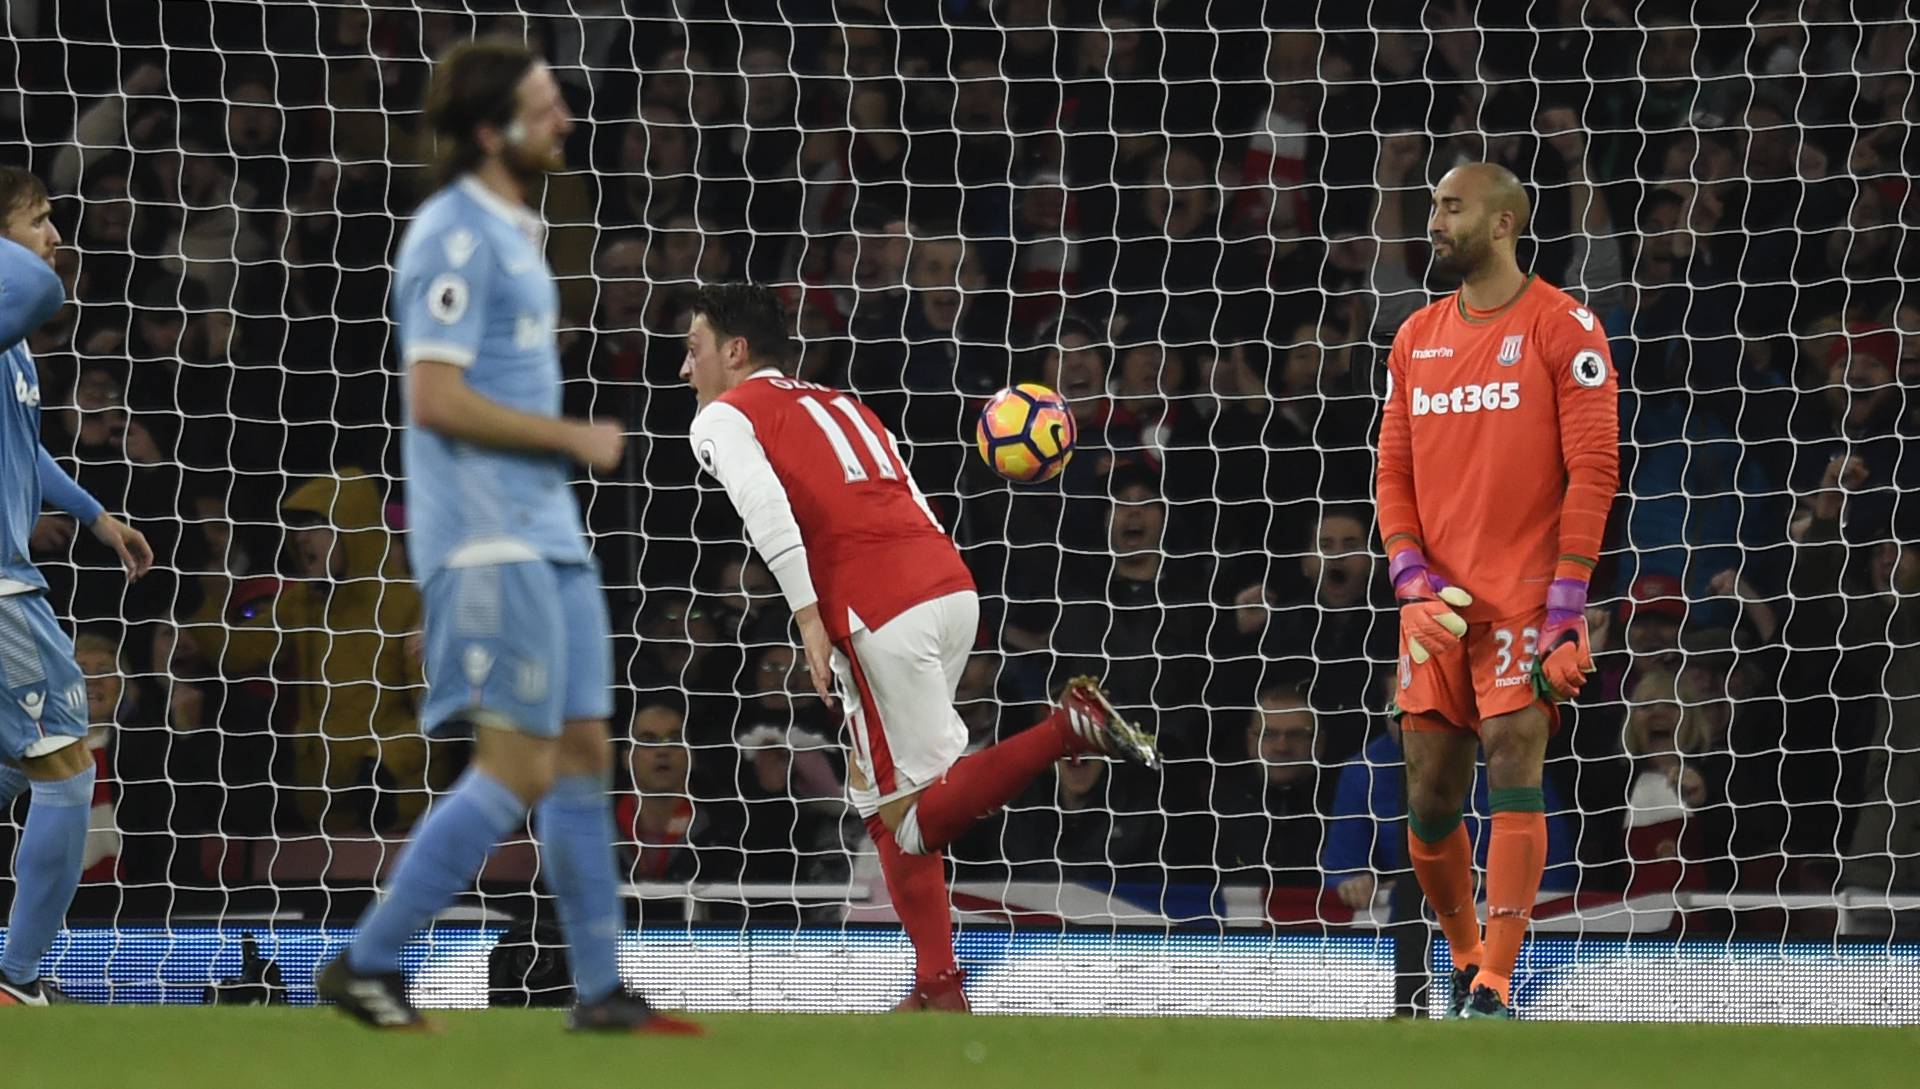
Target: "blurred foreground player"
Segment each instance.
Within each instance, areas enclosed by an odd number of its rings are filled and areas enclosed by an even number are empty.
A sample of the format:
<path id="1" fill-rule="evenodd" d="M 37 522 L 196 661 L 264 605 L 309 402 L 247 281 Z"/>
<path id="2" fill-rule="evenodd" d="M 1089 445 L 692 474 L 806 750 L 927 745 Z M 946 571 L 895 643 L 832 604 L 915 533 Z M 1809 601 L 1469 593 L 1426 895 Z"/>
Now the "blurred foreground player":
<path id="1" fill-rule="evenodd" d="M 39 964 L 58 932 L 79 881 L 94 791 L 95 763 L 83 740 L 88 728 L 88 697 L 71 638 L 59 626 L 45 594 L 48 584 L 29 559 L 29 540 L 45 501 L 75 517 L 117 553 L 130 579 L 138 579 L 152 564 L 152 553 L 143 535 L 111 516 L 55 462 L 40 442 L 41 383 L 24 339 L 65 303 L 63 283 L 51 265 L 59 242 L 45 187 L 33 174 L 15 167 L 0 167 L 0 510 L 0 813 L 23 791 L 31 791 L 32 802 L 14 861 L 15 893 L 0 961 L 0 1006 L 41 1006 L 64 1000 L 56 988 L 39 977 Z"/>
<path id="2" fill-rule="evenodd" d="M 399 250 L 393 298 L 410 414 L 402 451 L 409 477 L 410 559 L 424 590 L 427 693 L 422 728 L 471 727 L 476 743 L 471 767 L 420 824 L 380 900 L 363 918 L 349 948 L 321 970 L 318 993 L 361 1021 L 384 1029 L 421 1026 L 400 968 L 401 946 L 474 880 L 497 843 L 520 828 L 531 806 L 570 952 L 577 1001 L 567 1022 L 575 1030 L 698 1032 L 696 1025 L 659 1014 L 621 986 L 615 950 L 624 915 L 618 902 L 610 789 L 611 645 L 603 589 L 568 479 L 572 461 L 607 470 L 619 465 L 624 439 L 617 425 L 562 418 L 560 370 L 554 328 L 559 296 L 543 255 L 544 227 L 527 206 L 546 173 L 562 168 L 561 144 L 573 125 L 548 67 L 518 43 L 486 39 L 454 47 L 435 66 L 424 112 L 438 139 L 441 188 L 422 205 Z"/>
<path id="3" fill-rule="evenodd" d="M 892 902 L 916 950 L 916 987 L 895 1009 L 967 1011 L 962 975 L 955 960 L 942 849 L 1064 756 L 1097 752 L 1151 766 L 1159 761 L 1151 738 L 1119 717 L 1090 677 L 1069 681 L 1060 707 L 1041 723 L 997 745 L 963 757 L 969 734 L 954 706 L 955 692 L 979 630 L 979 606 L 972 577 L 911 476 L 897 442 L 868 408 L 846 393 L 789 377 L 782 368 L 789 358 L 786 316 L 770 291 L 741 283 L 705 287 L 696 297 L 682 372 L 699 401 L 689 437 L 700 465 L 721 483 L 793 612 L 816 691 L 831 705 L 834 679 L 846 701 L 854 752 L 848 790 L 876 845 Z"/>
<path id="4" fill-rule="evenodd" d="M 1449 943 L 1454 965 L 1452 1014 L 1470 1017 L 1511 1017 L 1511 976 L 1543 874 L 1548 842 L 1542 791 L 1545 748 L 1559 721 L 1555 704 L 1573 697 L 1592 668 L 1584 610 L 1619 472 L 1617 388 L 1604 333 L 1593 313 L 1562 291 L 1518 269 L 1514 245 L 1527 223 L 1530 203 L 1515 176 L 1498 165 L 1472 162 L 1449 171 L 1435 188 L 1429 228 L 1437 268 L 1461 278 L 1460 290 L 1410 316 L 1395 336 L 1378 460 L 1377 513 L 1400 613 L 1399 697 L 1408 780 L 1409 858 Z M 1486 756 L 1491 815 L 1485 941 L 1475 914 L 1472 855 L 1461 813 L 1475 777 L 1476 737 Z"/>

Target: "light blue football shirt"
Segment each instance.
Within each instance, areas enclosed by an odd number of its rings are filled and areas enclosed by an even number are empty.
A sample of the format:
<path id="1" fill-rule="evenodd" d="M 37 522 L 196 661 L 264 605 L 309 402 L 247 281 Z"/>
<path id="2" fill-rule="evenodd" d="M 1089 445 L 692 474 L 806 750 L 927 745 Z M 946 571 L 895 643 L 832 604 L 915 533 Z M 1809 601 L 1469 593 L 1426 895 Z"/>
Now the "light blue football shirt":
<path id="1" fill-rule="evenodd" d="M 421 205 L 400 246 L 392 300 L 404 370 L 423 358 L 464 366 L 469 387 L 496 403 L 525 412 L 557 418 L 562 404 L 561 371 L 555 332 L 559 293 L 542 252 L 545 231 L 538 218 L 467 177 L 438 191 Z M 539 558 L 561 563 L 585 562 L 590 557 L 578 504 L 568 484 L 571 463 L 563 456 L 500 450 L 453 439 L 417 425 L 404 429 L 402 452 L 408 480 L 409 555 L 416 578 L 424 582 L 440 568 Z"/>
<path id="2" fill-rule="evenodd" d="M 101 513 L 101 506 L 76 485 L 43 448 L 40 441 L 41 387 L 25 338 L 55 313 L 66 299 L 61 279 L 42 258 L 11 240 L 0 238 L 0 594 L 47 587 L 29 555 L 29 539 L 45 500 L 89 523 Z"/>

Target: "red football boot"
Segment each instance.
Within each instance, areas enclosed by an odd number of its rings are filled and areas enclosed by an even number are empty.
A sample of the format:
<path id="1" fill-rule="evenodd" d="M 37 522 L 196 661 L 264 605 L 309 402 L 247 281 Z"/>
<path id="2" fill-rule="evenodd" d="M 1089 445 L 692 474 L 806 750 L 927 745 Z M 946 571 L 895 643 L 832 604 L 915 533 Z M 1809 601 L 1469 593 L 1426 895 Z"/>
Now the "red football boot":
<path id="1" fill-rule="evenodd" d="M 1106 755 L 1155 769 L 1161 764 L 1153 736 L 1122 717 L 1112 705 L 1094 678 L 1082 676 L 1071 679 L 1065 687 L 1060 705 L 1067 713 L 1069 726 L 1083 742 Z"/>
<path id="2" fill-rule="evenodd" d="M 893 1012 L 909 1012 L 926 1011 L 968 1014 L 971 1010 L 963 987 L 965 972 L 955 969 L 940 974 L 929 980 L 917 982 L 914 990 L 893 1008 Z"/>

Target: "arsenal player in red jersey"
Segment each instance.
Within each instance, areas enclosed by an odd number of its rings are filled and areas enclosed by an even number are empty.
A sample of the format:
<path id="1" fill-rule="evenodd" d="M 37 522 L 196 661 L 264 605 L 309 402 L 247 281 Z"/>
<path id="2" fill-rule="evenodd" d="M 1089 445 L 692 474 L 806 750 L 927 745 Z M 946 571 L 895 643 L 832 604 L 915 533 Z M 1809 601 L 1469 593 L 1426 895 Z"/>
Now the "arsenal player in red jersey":
<path id="1" fill-rule="evenodd" d="M 682 372 L 699 400 L 689 437 L 700 465 L 721 483 L 794 614 L 816 690 L 832 705 L 835 685 L 845 701 L 853 741 L 849 793 L 875 842 L 893 904 L 916 950 L 916 987 L 896 1009 L 967 1010 L 953 947 L 942 849 L 1063 756 L 1097 752 L 1151 766 L 1159 761 L 1151 738 L 1118 715 L 1090 677 L 1070 681 L 1058 708 L 1043 722 L 995 746 L 963 757 L 968 731 L 954 707 L 954 693 L 978 634 L 979 610 L 973 579 L 912 478 L 899 444 L 870 409 L 848 394 L 788 376 L 787 317 L 770 290 L 738 283 L 707 286 L 697 293 Z"/>
<path id="2" fill-rule="evenodd" d="M 1545 749 L 1557 721 L 1556 703 L 1573 697 L 1593 668 L 1583 610 L 1619 474 L 1617 385 L 1604 332 L 1594 314 L 1570 295 L 1519 269 L 1514 248 L 1527 223 L 1530 202 L 1516 178 L 1500 165 L 1472 162 L 1449 171 L 1435 188 L 1429 226 L 1437 268 L 1461 277 L 1461 288 L 1409 317 L 1394 337 L 1378 455 L 1378 518 L 1400 611 L 1399 693 L 1408 781 L 1409 860 L 1449 942 L 1454 964 L 1454 1016 L 1510 1017 L 1512 972 L 1541 880 L 1548 842 L 1541 789 Z M 1474 780 L 1477 747 L 1486 751 L 1492 831 L 1487 857 L 1485 938 L 1475 917 L 1472 854 L 1461 813 Z"/>

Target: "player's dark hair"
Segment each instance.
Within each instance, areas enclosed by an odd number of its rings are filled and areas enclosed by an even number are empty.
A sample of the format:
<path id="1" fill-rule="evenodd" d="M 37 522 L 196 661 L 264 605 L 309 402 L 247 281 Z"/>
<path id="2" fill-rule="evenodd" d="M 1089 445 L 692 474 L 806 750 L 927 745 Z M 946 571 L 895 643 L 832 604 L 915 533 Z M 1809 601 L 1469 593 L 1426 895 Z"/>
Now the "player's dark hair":
<path id="1" fill-rule="evenodd" d="M 764 286 L 743 282 L 707 284 L 696 292 L 691 305 L 691 314 L 705 317 L 710 328 L 720 339 L 741 338 L 747 340 L 750 357 L 757 362 L 775 366 L 785 371 L 791 356 L 787 313 L 774 292 Z"/>
<path id="2" fill-rule="evenodd" d="M 491 125 L 504 130 L 511 124 L 518 107 L 517 89 L 522 79 L 539 59 L 522 43 L 504 37 L 488 37 L 458 44 L 446 52 L 434 65 L 423 111 L 430 130 L 436 137 L 435 179 L 441 186 L 478 167 L 486 157 L 475 132 L 480 125 Z"/>
<path id="3" fill-rule="evenodd" d="M 0 167 L 0 229 L 10 226 L 13 215 L 34 205 L 48 196 L 44 183 L 33 173 L 23 168 L 8 165 Z"/>

